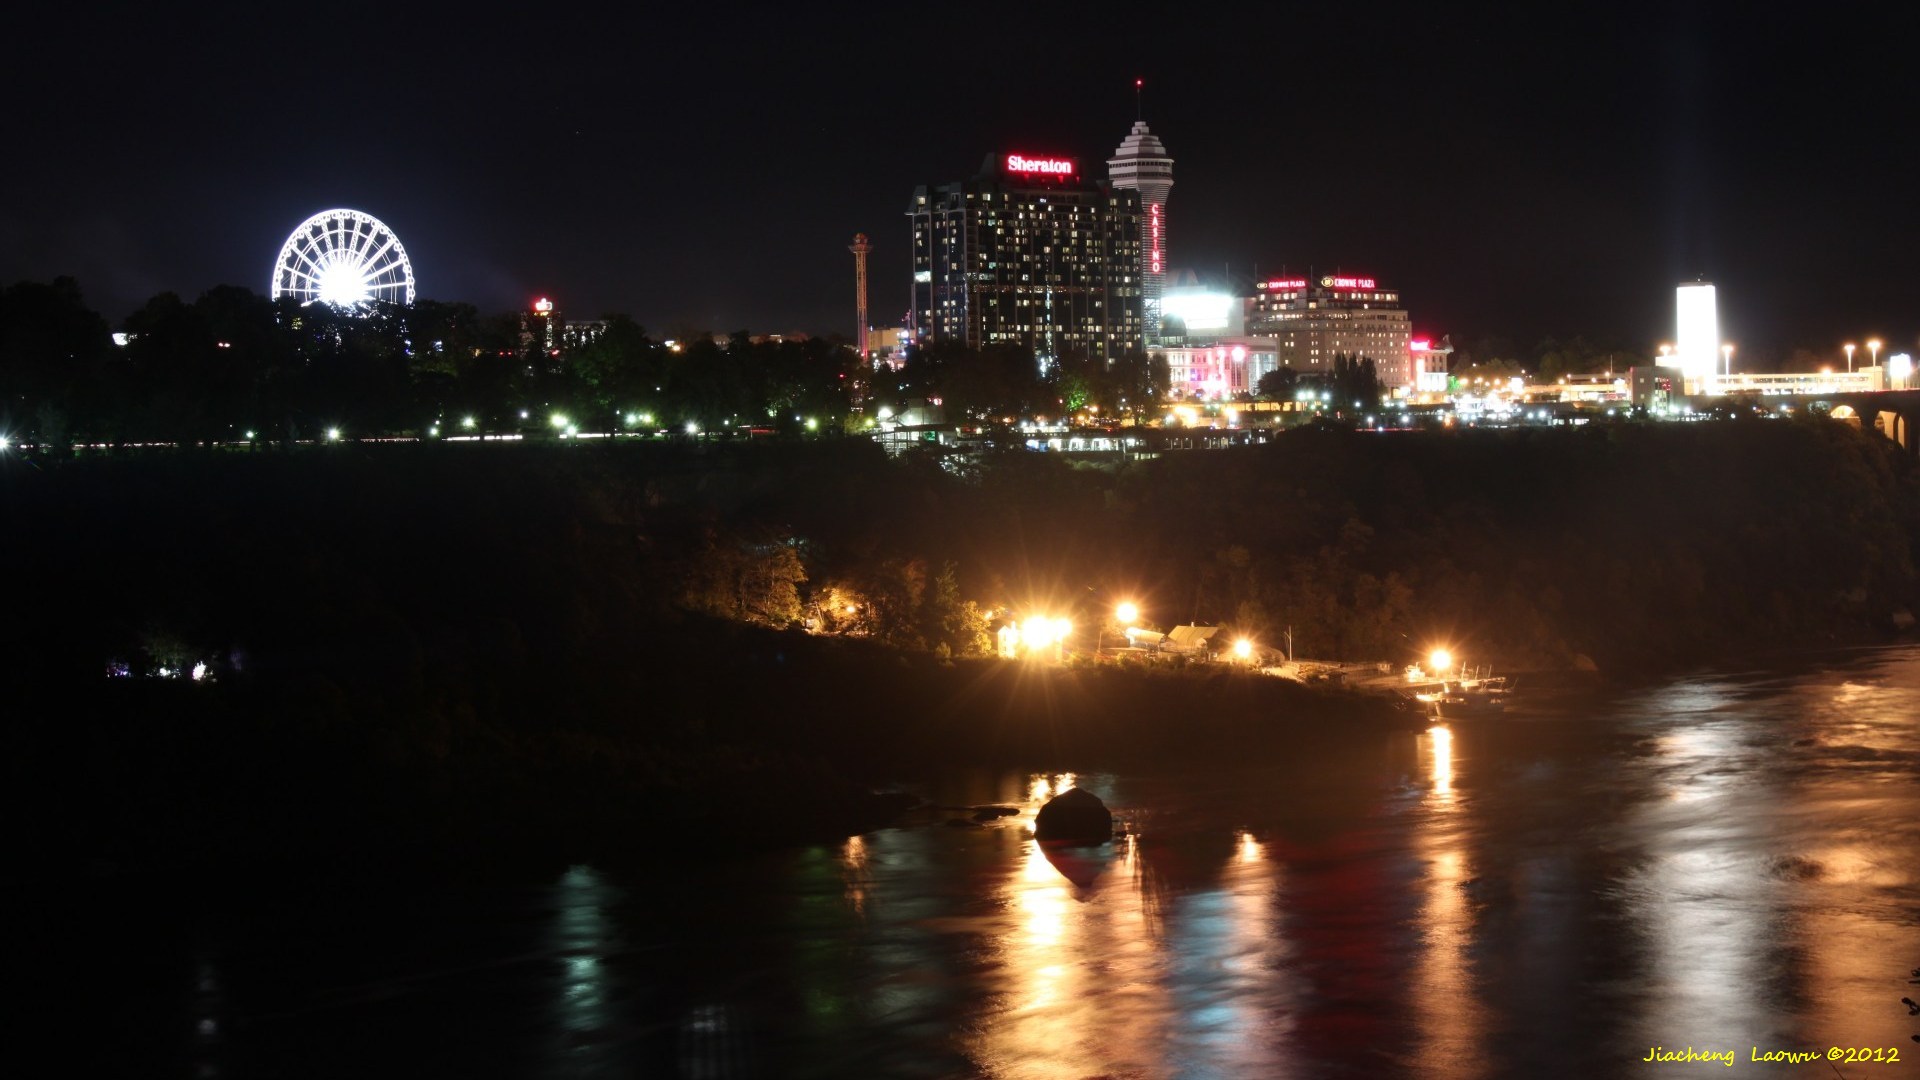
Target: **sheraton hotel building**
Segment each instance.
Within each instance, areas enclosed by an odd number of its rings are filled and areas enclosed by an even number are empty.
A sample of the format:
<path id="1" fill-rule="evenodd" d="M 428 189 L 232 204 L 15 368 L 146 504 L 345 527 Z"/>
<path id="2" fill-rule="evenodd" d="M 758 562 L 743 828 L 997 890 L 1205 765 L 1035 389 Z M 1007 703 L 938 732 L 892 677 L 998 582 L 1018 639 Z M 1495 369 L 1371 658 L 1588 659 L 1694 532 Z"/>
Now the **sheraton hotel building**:
<path id="1" fill-rule="evenodd" d="M 1003 344 L 1028 345 L 1045 364 L 1071 351 L 1104 361 L 1145 347 L 1146 331 L 1139 263 L 1139 193 L 1083 179 L 1074 160 L 1006 154 L 990 158 L 980 176 L 957 183 L 915 190 L 913 205 L 913 337 L 921 342 L 958 341 L 974 348 Z"/>
<path id="2" fill-rule="evenodd" d="M 908 337 L 917 343 L 957 342 L 976 349 L 999 345 L 1029 346 L 1044 366 L 1071 352 L 1104 361 L 1138 350 L 1161 351 L 1202 397 L 1249 389 L 1263 369 L 1287 364 L 1304 373 L 1328 369 L 1339 352 L 1373 357 L 1386 387 L 1407 388 L 1428 382 L 1397 294 L 1366 278 L 1333 277 L 1260 282 L 1258 297 L 1238 297 L 1190 287 L 1169 288 L 1167 278 L 1168 196 L 1173 185 L 1172 158 L 1144 122 L 1137 122 L 1110 159 L 1105 179 L 1092 179 L 1075 159 L 1026 153 L 991 154 L 970 180 L 916 188 L 908 212 L 912 225 L 912 299 Z M 1248 364 L 1246 371 L 1213 371 L 1204 365 L 1222 356 Z M 1201 319 L 1216 306 L 1224 317 Z"/>
<path id="3" fill-rule="evenodd" d="M 974 348 L 1011 344 L 1030 346 L 1044 364 L 1072 352 L 1103 361 L 1156 344 L 1165 259 L 1165 207 L 1173 163 L 1144 123 L 1137 123 L 1101 181 L 1088 178 L 1074 159 L 1016 153 L 990 155 L 976 177 L 951 184 L 917 188 L 909 211 L 913 232 L 913 294 L 910 335 L 919 342 L 957 341 Z"/>

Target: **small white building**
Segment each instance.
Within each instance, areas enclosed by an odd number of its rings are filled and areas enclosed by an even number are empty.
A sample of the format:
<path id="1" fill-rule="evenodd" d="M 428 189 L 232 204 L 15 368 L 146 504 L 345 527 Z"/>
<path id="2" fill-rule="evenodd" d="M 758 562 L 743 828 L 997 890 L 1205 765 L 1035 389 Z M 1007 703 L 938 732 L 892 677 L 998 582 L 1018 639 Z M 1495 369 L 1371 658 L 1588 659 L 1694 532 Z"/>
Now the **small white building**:
<path id="1" fill-rule="evenodd" d="M 1260 378 L 1280 367 L 1278 343 L 1272 339 L 1242 337 L 1222 340 L 1207 346 L 1162 349 L 1169 367 L 1171 395 L 1180 399 L 1209 401 L 1230 400 L 1237 394 L 1252 393 Z"/>

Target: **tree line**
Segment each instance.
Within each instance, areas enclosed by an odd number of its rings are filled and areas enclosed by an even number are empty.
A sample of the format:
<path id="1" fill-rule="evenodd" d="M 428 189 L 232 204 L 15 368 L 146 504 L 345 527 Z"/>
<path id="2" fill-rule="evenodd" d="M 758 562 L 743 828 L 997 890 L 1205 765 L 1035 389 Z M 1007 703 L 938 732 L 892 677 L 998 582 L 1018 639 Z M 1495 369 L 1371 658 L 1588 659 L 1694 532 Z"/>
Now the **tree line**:
<path id="1" fill-rule="evenodd" d="M 16 440 L 46 444 L 313 440 L 336 427 L 355 436 L 547 430 L 562 422 L 593 431 L 639 428 L 709 431 L 757 428 L 790 433 L 844 427 L 865 375 L 852 352 L 828 340 L 758 341 L 745 334 L 669 343 L 652 339 L 632 318 L 612 314 L 591 342 L 550 351 L 540 333 L 527 333 L 517 312 L 484 316 L 473 305 L 423 300 L 410 305 L 375 305 L 356 311 L 270 299 L 240 287 L 218 286 L 190 302 L 163 292 L 126 318 L 119 343 L 104 317 L 86 307 L 77 283 L 63 277 L 51 283 L 17 283 L 0 292 L 0 429 Z"/>
<path id="2" fill-rule="evenodd" d="M 754 430 L 784 435 L 864 431 L 879 408 L 935 400 L 957 421 L 1083 415 L 1104 418 L 1157 416 L 1167 393 L 1166 360 L 1137 351 L 1104 363 L 1076 353 L 1041 361 L 1029 347 L 943 343 L 908 350 L 898 363 L 869 364 L 834 339 L 772 340 L 737 334 L 659 341 L 628 316 L 609 314 L 592 339 L 549 350 L 542 328 L 515 311 L 484 316 L 474 305 L 427 300 L 350 309 L 267 298 L 244 288 L 220 285 L 189 302 L 170 292 L 155 296 L 125 319 L 118 334 L 87 304 L 73 278 L 48 283 L 21 282 L 0 290 L 0 430 L 15 440 L 57 447 L 72 443 L 314 441 L 335 428 L 352 437 L 541 431 L 572 425 L 583 431 L 645 430 L 708 433 Z"/>
<path id="3" fill-rule="evenodd" d="M 1311 394 L 1317 401 L 1323 397 L 1335 411 L 1345 412 L 1348 408 L 1369 409 L 1376 407 L 1384 392 L 1374 359 L 1354 353 L 1335 353 L 1325 373 L 1302 374 L 1290 366 L 1283 366 L 1261 376 L 1251 396 L 1270 401 L 1289 401 L 1301 394 Z"/>

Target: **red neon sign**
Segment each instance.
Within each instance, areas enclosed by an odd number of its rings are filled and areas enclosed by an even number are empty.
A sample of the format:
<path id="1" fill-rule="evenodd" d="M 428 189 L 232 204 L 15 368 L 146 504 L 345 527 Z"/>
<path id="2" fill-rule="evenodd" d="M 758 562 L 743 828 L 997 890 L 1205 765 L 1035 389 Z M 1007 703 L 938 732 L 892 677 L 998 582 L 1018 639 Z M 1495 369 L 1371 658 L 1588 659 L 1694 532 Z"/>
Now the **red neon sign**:
<path id="1" fill-rule="evenodd" d="M 1307 284 L 1306 279 L 1276 279 L 1257 283 L 1257 288 L 1271 290 L 1296 290 L 1306 288 Z"/>
<path id="2" fill-rule="evenodd" d="M 1149 203 L 1150 236 L 1149 247 L 1149 269 L 1151 273 L 1161 273 L 1163 263 L 1162 224 L 1162 212 L 1161 205 L 1157 203 Z"/>
<path id="3" fill-rule="evenodd" d="M 1005 160 L 1006 169 L 1010 172 L 1025 174 L 1035 174 L 1059 176 L 1072 176 L 1075 172 L 1074 162 L 1070 159 L 1031 158 L 1018 154 L 1009 154 Z"/>
<path id="4" fill-rule="evenodd" d="M 1376 280 L 1372 278 L 1328 276 L 1320 278 L 1320 284 L 1324 287 L 1339 289 L 1354 289 L 1371 290 L 1376 288 Z"/>

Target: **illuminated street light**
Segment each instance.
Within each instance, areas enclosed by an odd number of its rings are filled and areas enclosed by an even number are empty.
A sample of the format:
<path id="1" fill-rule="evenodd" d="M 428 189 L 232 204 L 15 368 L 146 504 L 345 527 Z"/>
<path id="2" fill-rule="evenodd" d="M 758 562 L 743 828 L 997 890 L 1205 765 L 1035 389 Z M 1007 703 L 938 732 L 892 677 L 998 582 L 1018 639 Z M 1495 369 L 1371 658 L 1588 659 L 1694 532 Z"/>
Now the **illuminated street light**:
<path id="1" fill-rule="evenodd" d="M 326 436 L 329 442 L 337 442 L 340 438 L 341 433 L 339 428 L 335 427 L 328 428 Z"/>
<path id="2" fill-rule="evenodd" d="M 1725 367 L 1724 378 L 1730 381 L 1731 371 L 1731 356 L 1734 349 L 1733 345 L 1729 343 L 1725 343 L 1721 347 Z"/>
<path id="3" fill-rule="evenodd" d="M 1449 650 L 1442 648 L 1438 648 L 1432 651 L 1428 659 L 1429 667 L 1436 673 L 1443 673 L 1453 666 L 1453 657 Z"/>
<path id="4" fill-rule="evenodd" d="M 1870 339 L 1867 344 L 1871 357 L 1871 366 L 1878 366 L 1877 354 L 1883 343 L 1878 339 Z"/>
<path id="5" fill-rule="evenodd" d="M 1071 623 L 1064 618 L 1054 619 L 1041 616 L 1033 616 L 1026 619 L 1019 627 L 1019 642 L 1026 647 L 1029 658 L 1035 657 L 1039 651 L 1051 646 L 1055 648 L 1055 659 L 1059 659 L 1059 648 L 1071 631 Z"/>
<path id="6" fill-rule="evenodd" d="M 1853 356 L 1856 346 L 1852 343 L 1847 343 L 1842 346 L 1847 359 L 1848 371 L 1850 374 L 1853 370 Z"/>
<path id="7" fill-rule="evenodd" d="M 473 429 L 476 425 L 476 421 L 475 417 L 468 415 L 463 418 L 462 423 L 462 427 L 466 429 Z"/>
<path id="8" fill-rule="evenodd" d="M 1244 661 L 1252 655 L 1252 642 L 1246 638 L 1239 638 L 1234 644 L 1233 649 L 1236 657 Z"/>
<path id="9" fill-rule="evenodd" d="M 10 442 L 9 438 L 3 435 L 0 435 L 0 451 L 4 451 L 10 448 Z"/>
<path id="10" fill-rule="evenodd" d="M 557 429 L 563 429 L 567 427 L 569 422 L 566 416 L 560 413 L 554 413 L 550 419 L 552 426 Z"/>
<path id="11" fill-rule="evenodd" d="M 1115 619 L 1122 629 L 1124 646 L 1131 646 L 1131 639 L 1124 636 L 1126 631 L 1132 629 L 1138 617 L 1138 608 L 1133 602 L 1122 602 L 1115 607 Z M 1096 629 L 1096 658 L 1104 647 L 1104 623 Z"/>

